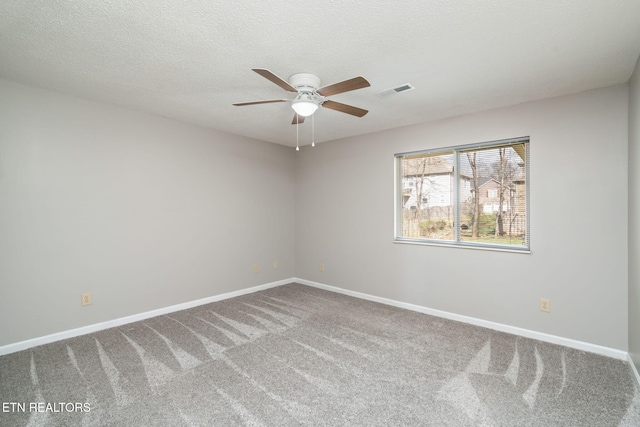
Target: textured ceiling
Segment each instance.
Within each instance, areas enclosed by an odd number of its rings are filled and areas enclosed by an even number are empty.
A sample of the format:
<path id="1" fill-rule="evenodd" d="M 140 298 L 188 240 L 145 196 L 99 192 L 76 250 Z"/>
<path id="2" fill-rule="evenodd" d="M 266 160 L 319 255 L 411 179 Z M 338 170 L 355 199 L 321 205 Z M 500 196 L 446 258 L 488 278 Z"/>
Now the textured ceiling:
<path id="1" fill-rule="evenodd" d="M 370 110 L 368 116 L 358 118 L 324 108 L 315 114 L 315 140 L 320 142 L 615 84 L 628 81 L 640 51 L 640 1 L 552 0 L 459 0 L 408 0 L 400 2 L 373 0 L 280 1 L 276 0 L 219 2 L 208 0 L 173 1 L 163 0 L 1 0 L 0 5 L 0 76 L 6 79 L 120 105 L 271 142 L 295 146 L 297 129 L 290 124 L 293 114 L 289 102 L 233 107 L 236 102 L 286 98 L 292 95 L 250 70 L 265 67 L 286 80 L 293 73 L 306 72 L 317 74 L 324 85 L 361 75 L 370 81 L 371 87 L 334 96 L 330 99 Z M 417 89 L 382 99 L 374 93 L 409 82 Z M 311 120 L 300 126 L 301 146 L 310 143 Z"/>

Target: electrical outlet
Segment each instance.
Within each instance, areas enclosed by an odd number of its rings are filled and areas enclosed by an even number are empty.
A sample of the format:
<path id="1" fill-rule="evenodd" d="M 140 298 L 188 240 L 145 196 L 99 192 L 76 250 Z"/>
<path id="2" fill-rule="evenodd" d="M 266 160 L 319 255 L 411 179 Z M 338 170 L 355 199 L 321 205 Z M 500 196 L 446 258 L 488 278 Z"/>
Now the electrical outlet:
<path id="1" fill-rule="evenodd" d="M 540 301 L 540 311 L 546 312 L 550 312 L 550 299 L 541 298 Z"/>
<path id="2" fill-rule="evenodd" d="M 258 264 L 255 264 L 253 267 L 253 272 L 254 274 L 259 272 L 259 268 Z"/>
<path id="3" fill-rule="evenodd" d="M 84 306 L 91 305 L 92 303 L 92 297 L 91 293 L 85 293 L 81 294 L 81 305 Z"/>
<path id="4" fill-rule="evenodd" d="M 279 262 L 275 261 L 273 263 L 273 269 L 278 269 L 278 263 Z"/>
<path id="5" fill-rule="evenodd" d="M 325 271 L 325 267 L 324 263 L 320 263 L 319 266 L 320 271 L 323 272 Z"/>

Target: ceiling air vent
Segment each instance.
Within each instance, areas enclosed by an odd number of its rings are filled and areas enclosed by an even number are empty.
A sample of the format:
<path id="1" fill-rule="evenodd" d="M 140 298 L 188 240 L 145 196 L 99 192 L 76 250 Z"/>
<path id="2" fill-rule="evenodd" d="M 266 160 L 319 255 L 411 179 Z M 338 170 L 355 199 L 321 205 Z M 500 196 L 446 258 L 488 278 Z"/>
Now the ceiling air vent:
<path id="1" fill-rule="evenodd" d="M 375 93 L 375 95 L 380 96 L 378 97 L 384 98 L 403 92 L 408 91 L 416 89 L 415 88 L 412 84 L 408 83 L 392 88 Z"/>

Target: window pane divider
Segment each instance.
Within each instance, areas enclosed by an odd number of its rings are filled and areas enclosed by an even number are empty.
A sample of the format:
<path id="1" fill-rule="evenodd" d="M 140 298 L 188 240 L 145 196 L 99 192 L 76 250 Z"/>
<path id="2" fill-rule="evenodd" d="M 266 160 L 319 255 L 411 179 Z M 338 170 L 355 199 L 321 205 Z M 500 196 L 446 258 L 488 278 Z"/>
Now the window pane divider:
<path id="1" fill-rule="evenodd" d="M 454 191 L 454 200 L 452 201 L 453 205 L 454 213 L 454 222 L 453 226 L 454 232 L 454 242 L 460 242 L 461 219 L 460 210 L 460 202 L 459 204 L 460 196 L 460 151 L 455 150 L 454 161 L 454 175 L 453 179 L 454 181 L 453 185 Z"/>

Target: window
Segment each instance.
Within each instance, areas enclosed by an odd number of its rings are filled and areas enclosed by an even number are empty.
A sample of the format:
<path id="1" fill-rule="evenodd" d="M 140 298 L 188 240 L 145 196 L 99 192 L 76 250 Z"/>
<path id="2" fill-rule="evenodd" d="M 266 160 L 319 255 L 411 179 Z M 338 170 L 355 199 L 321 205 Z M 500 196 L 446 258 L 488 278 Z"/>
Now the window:
<path id="1" fill-rule="evenodd" d="M 436 244 L 526 251 L 530 250 L 529 215 L 529 137 L 424 151 L 396 154 L 396 242 Z"/>

